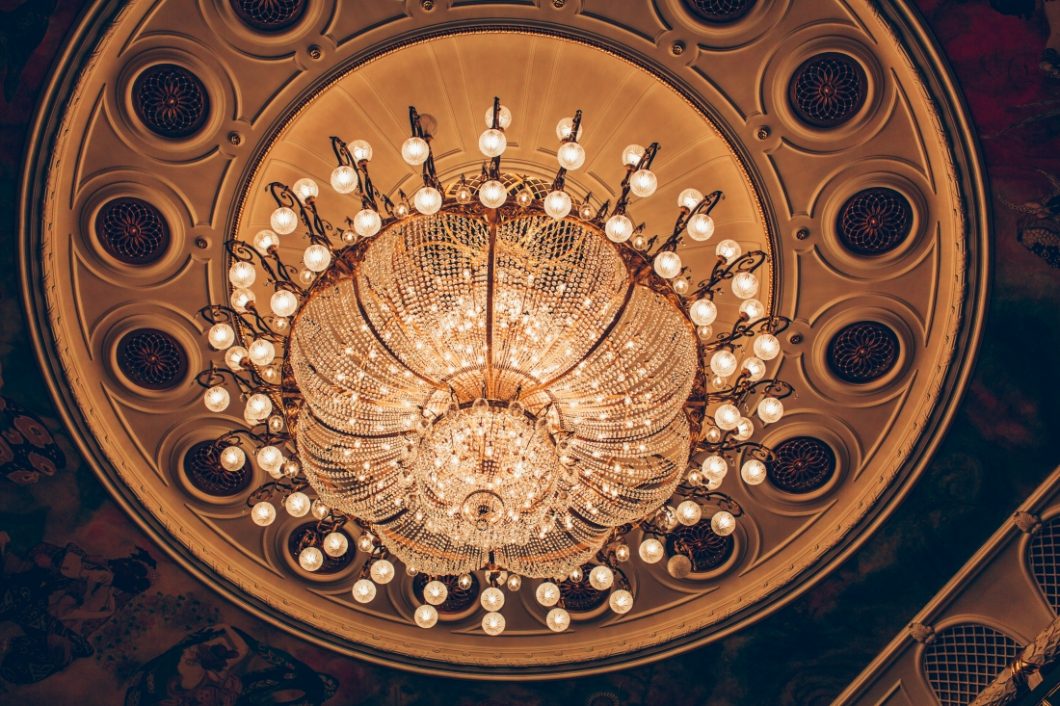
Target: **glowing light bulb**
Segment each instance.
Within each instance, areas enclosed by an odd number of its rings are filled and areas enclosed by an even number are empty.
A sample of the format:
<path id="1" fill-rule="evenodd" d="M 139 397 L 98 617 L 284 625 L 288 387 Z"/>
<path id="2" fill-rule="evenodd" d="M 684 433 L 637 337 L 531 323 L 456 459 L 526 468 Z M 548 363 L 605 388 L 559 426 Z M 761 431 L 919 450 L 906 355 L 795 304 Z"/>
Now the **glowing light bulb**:
<path id="1" fill-rule="evenodd" d="M 742 417 L 736 428 L 735 438 L 739 441 L 744 441 L 749 439 L 754 433 L 754 425 L 751 419 L 746 417 Z"/>
<path id="2" fill-rule="evenodd" d="M 667 564 L 667 572 L 675 578 L 682 579 L 687 577 L 691 573 L 692 567 L 690 558 L 684 555 L 679 554 L 670 558 Z"/>
<path id="3" fill-rule="evenodd" d="M 546 623 L 550 630 L 554 632 L 563 632 L 570 626 L 570 617 L 568 611 L 562 608 L 557 607 L 550 610 L 546 617 Z"/>
<path id="4" fill-rule="evenodd" d="M 243 468 L 246 460 L 245 452 L 238 446 L 227 446 L 221 453 L 219 459 L 223 469 L 233 472 L 237 471 Z"/>
<path id="5" fill-rule="evenodd" d="M 509 591 L 517 591 L 521 588 L 522 580 L 520 576 L 516 574 L 511 574 L 506 581 L 506 585 Z"/>
<path id="6" fill-rule="evenodd" d="M 677 200 L 677 204 L 679 208 L 684 208 L 691 211 L 703 200 L 704 196 L 702 192 L 694 188 L 686 188 L 679 193 Z"/>
<path id="7" fill-rule="evenodd" d="M 765 397 L 759 403 L 757 409 L 757 413 L 760 419 L 767 424 L 776 422 L 780 420 L 784 413 L 784 408 L 783 404 L 779 399 L 772 397 Z"/>
<path id="8" fill-rule="evenodd" d="M 734 276 L 731 283 L 731 287 L 733 294 L 742 299 L 752 298 L 758 292 L 759 286 L 758 278 L 754 274 L 747 272 L 740 272 Z"/>
<path id="9" fill-rule="evenodd" d="M 609 589 L 612 585 L 614 580 L 614 573 L 607 565 L 597 565 L 590 571 L 589 578 L 590 585 L 594 588 L 601 591 Z"/>
<path id="10" fill-rule="evenodd" d="M 271 445 L 267 445 L 260 448 L 256 455 L 257 465 L 270 474 L 278 471 L 283 464 L 284 458 L 282 451 L 278 447 Z"/>
<path id="11" fill-rule="evenodd" d="M 371 146 L 367 141 L 358 139 L 349 144 L 348 149 L 356 162 L 369 161 L 373 158 L 373 150 Z"/>
<path id="12" fill-rule="evenodd" d="M 632 174 L 629 181 L 630 188 L 633 194 L 639 197 L 649 197 L 653 195 L 657 188 L 657 178 L 655 174 L 647 169 L 640 169 Z"/>
<path id="13" fill-rule="evenodd" d="M 742 255 L 742 248 L 735 240 L 727 239 L 719 242 L 716 247 L 715 251 L 718 256 L 725 259 L 728 264 L 734 261 Z"/>
<path id="14" fill-rule="evenodd" d="M 739 309 L 740 313 L 746 316 L 751 322 L 761 318 L 765 315 L 765 307 L 762 302 L 756 299 L 750 298 L 741 302 Z"/>
<path id="15" fill-rule="evenodd" d="M 733 533 L 736 527 L 736 521 L 734 516 L 729 512 L 724 510 L 715 513 L 711 519 L 711 528 L 714 533 L 720 536 L 727 536 Z"/>
<path id="16" fill-rule="evenodd" d="M 237 288 L 232 291 L 230 298 L 230 303 L 236 311 L 242 313 L 255 301 L 255 295 L 252 290 L 245 288 Z"/>
<path id="17" fill-rule="evenodd" d="M 208 410 L 217 413 L 224 411 L 230 405 L 230 394 L 224 387 L 219 385 L 211 387 L 205 391 L 203 398 L 204 404 Z"/>
<path id="18" fill-rule="evenodd" d="M 211 346 L 218 350 L 224 350 L 229 348 L 235 342 L 235 331 L 228 323 L 217 323 L 210 328 L 208 334 L 208 340 Z"/>
<path id="19" fill-rule="evenodd" d="M 697 503 L 691 500 L 686 500 L 679 504 L 676 512 L 676 516 L 679 523 L 686 526 L 692 526 L 699 522 L 702 516 L 702 507 Z"/>
<path id="20" fill-rule="evenodd" d="M 715 479 L 720 480 L 724 478 L 728 470 L 728 464 L 722 456 L 714 454 L 707 457 L 701 464 L 701 470 L 706 477 L 711 480 Z"/>
<path id="21" fill-rule="evenodd" d="M 432 605 L 420 605 L 416 610 L 414 616 L 415 623 L 421 628 L 428 629 L 434 626 L 438 621 L 438 610 Z"/>
<path id="22" fill-rule="evenodd" d="M 735 355 L 730 351 L 722 349 L 715 352 L 710 359 L 710 367 L 713 372 L 720 377 L 727 377 L 735 372 L 737 368 L 738 362 Z"/>
<path id="23" fill-rule="evenodd" d="M 253 364 L 260 366 L 269 365 L 275 358 L 276 353 L 274 344 L 269 339 L 254 339 L 248 350 L 248 356 Z"/>
<path id="24" fill-rule="evenodd" d="M 665 549 L 660 541 L 654 538 L 648 538 L 641 542 L 638 553 L 642 561 L 649 564 L 654 564 L 659 562 L 663 557 L 665 553 Z"/>
<path id="25" fill-rule="evenodd" d="M 266 395 L 262 393 L 257 393 L 248 397 L 246 404 L 246 416 L 251 419 L 264 420 L 271 412 L 273 407 L 271 399 Z"/>
<path id="26" fill-rule="evenodd" d="M 681 258 L 677 253 L 670 251 L 663 251 L 656 256 L 653 265 L 655 272 L 661 277 L 667 279 L 671 279 L 677 276 L 681 273 L 682 265 Z"/>
<path id="27" fill-rule="evenodd" d="M 559 140 L 567 140 L 572 134 L 574 125 L 573 118 L 569 117 L 565 117 L 558 122 L 556 128 L 556 134 Z M 575 139 L 579 140 L 582 138 L 583 128 L 582 124 L 580 122 Z"/>
<path id="28" fill-rule="evenodd" d="M 275 521 L 277 514 L 275 506 L 271 503 L 267 501 L 260 501 L 254 505 L 250 513 L 252 521 L 258 526 L 264 527 L 270 525 Z"/>
<path id="29" fill-rule="evenodd" d="M 280 235 L 286 235 L 291 233 L 297 228 L 298 222 L 298 217 L 294 210 L 288 207 L 279 207 L 273 211 L 270 217 L 270 224 L 273 231 Z"/>
<path id="30" fill-rule="evenodd" d="M 419 137 L 410 137 L 402 143 L 401 152 L 402 157 L 406 163 L 412 166 L 417 166 L 422 164 L 427 160 L 430 155 L 430 149 L 428 143 L 423 139 Z"/>
<path id="31" fill-rule="evenodd" d="M 747 371 L 750 380 L 754 382 L 762 379 L 766 372 L 766 367 L 764 362 L 758 357 L 751 356 L 745 359 L 742 364 L 743 369 Z"/>
<path id="32" fill-rule="evenodd" d="M 561 594 L 558 585 L 552 582 L 543 582 L 536 590 L 535 596 L 539 604 L 545 607 L 550 607 L 555 605 L 559 600 Z"/>
<path id="33" fill-rule="evenodd" d="M 239 346 L 233 346 L 226 351 L 225 358 L 226 365 L 233 371 L 238 371 L 242 369 L 242 365 L 248 358 L 249 354 L 246 348 Z"/>
<path id="34" fill-rule="evenodd" d="M 502 183 L 496 180 L 489 180 L 481 185 L 479 189 L 479 198 L 482 204 L 489 208 L 498 208 L 507 200 L 507 191 Z"/>
<path id="35" fill-rule="evenodd" d="M 352 595 L 355 601 L 359 603 L 364 604 L 371 602 L 375 597 L 377 593 L 376 584 L 370 580 L 362 578 L 355 582 L 352 588 Z"/>
<path id="36" fill-rule="evenodd" d="M 252 264 L 248 262 L 236 262 L 231 265 L 228 274 L 229 282 L 235 287 L 248 287 L 252 285 L 256 278 L 256 270 Z"/>
<path id="37" fill-rule="evenodd" d="M 432 580 L 426 584 L 423 590 L 424 595 L 424 599 L 427 603 L 435 606 L 440 605 L 446 601 L 449 593 L 447 587 L 443 582 L 436 580 Z"/>
<path id="38" fill-rule="evenodd" d="M 352 166 L 343 165 L 337 167 L 331 172 L 330 179 L 331 186 L 337 193 L 346 194 L 353 192 L 357 187 L 359 180 L 356 170 Z"/>
<path id="39" fill-rule="evenodd" d="M 742 416 L 738 408 L 732 404 L 727 403 L 718 407 L 714 416 L 715 422 L 719 428 L 725 431 L 729 431 L 736 428 Z"/>
<path id="40" fill-rule="evenodd" d="M 779 355 L 781 348 L 779 340 L 776 336 L 768 333 L 762 333 L 755 337 L 753 344 L 753 350 L 756 355 L 763 360 L 771 360 L 775 358 Z"/>
<path id="41" fill-rule="evenodd" d="M 752 459 L 744 463 L 741 468 L 741 477 L 746 484 L 751 485 L 759 485 L 767 478 L 767 470 L 764 464 L 756 459 Z"/>
<path id="42" fill-rule="evenodd" d="M 361 237 L 369 237 L 378 233 L 381 228 L 382 223 L 381 218 L 376 210 L 368 209 L 363 209 L 357 213 L 354 219 L 354 229 Z"/>
<path id="43" fill-rule="evenodd" d="M 510 126 L 512 119 L 512 114 L 509 108 L 501 104 L 497 113 L 497 121 L 499 129 L 506 129 Z M 494 128 L 494 109 L 492 105 L 486 111 L 484 116 L 485 120 L 485 127 L 490 128 Z"/>
<path id="44" fill-rule="evenodd" d="M 557 190 L 549 193 L 546 197 L 543 204 L 545 212 L 553 218 L 558 220 L 567 216 L 571 210 L 572 204 L 570 196 L 565 191 Z"/>
<path id="45" fill-rule="evenodd" d="M 305 547 L 299 554 L 298 561 L 300 566 L 305 570 L 311 572 L 317 571 L 323 564 L 323 553 L 316 547 Z"/>
<path id="46" fill-rule="evenodd" d="M 253 245 L 260 255 L 267 255 L 271 249 L 277 247 L 279 243 L 279 236 L 274 232 L 267 229 L 263 229 L 256 234 L 253 239 Z"/>
<path id="47" fill-rule="evenodd" d="M 433 187 L 428 186 L 424 186 L 417 191 L 414 196 L 413 201 L 415 208 L 421 213 L 425 215 L 430 215 L 435 213 L 441 208 L 443 199 L 441 193 Z"/>
<path id="48" fill-rule="evenodd" d="M 292 517 L 304 517 L 309 511 L 311 503 L 307 495 L 301 492 L 294 492 L 285 499 L 284 504 L 286 510 Z"/>
<path id="49" fill-rule="evenodd" d="M 586 156 L 584 148 L 576 142 L 566 142 L 561 145 L 557 151 L 557 160 L 560 166 L 569 171 L 577 170 L 584 164 Z"/>
<path id="50" fill-rule="evenodd" d="M 632 221 L 624 215 L 617 214 L 610 217 L 605 224 L 605 234 L 612 242 L 621 243 L 627 241 L 633 233 L 634 227 Z"/>
<path id="51" fill-rule="evenodd" d="M 715 225 L 714 220 L 708 215 L 703 213 L 699 213 L 692 216 L 688 221 L 686 228 L 689 235 L 693 240 L 701 242 L 710 239 L 715 231 Z"/>
<path id="52" fill-rule="evenodd" d="M 689 315 L 692 322 L 698 326 L 709 326 L 716 320 L 718 311 L 716 306 L 712 300 L 705 298 L 701 298 L 692 303 L 689 308 Z"/>
<path id="53" fill-rule="evenodd" d="M 506 622 L 502 614 L 494 612 L 490 612 L 485 614 L 482 620 L 482 626 L 483 630 L 487 635 L 494 636 L 500 635 L 504 631 Z"/>
<path id="54" fill-rule="evenodd" d="M 629 144 L 623 149 L 621 154 L 622 164 L 628 167 L 636 167 L 645 153 L 645 148 L 638 144 Z"/>
<path id="55" fill-rule="evenodd" d="M 633 594 L 629 591 L 622 588 L 611 593 L 609 597 L 609 605 L 612 611 L 617 614 L 626 614 L 633 608 Z"/>
<path id="56" fill-rule="evenodd" d="M 489 158 L 500 156 L 505 150 L 507 146 L 507 141 L 503 132 L 498 129 L 489 128 L 483 132 L 480 136 L 478 144 L 482 154 Z"/>
<path id="57" fill-rule="evenodd" d="M 483 608 L 487 611 L 499 611 L 503 606 L 505 602 L 505 595 L 501 590 L 495 587 L 489 587 L 483 591 L 480 597 L 480 602 Z"/>
<path id="58" fill-rule="evenodd" d="M 349 541 L 346 535 L 341 532 L 329 532 L 323 539 L 322 544 L 324 551 L 328 556 L 336 558 L 344 556 L 348 552 Z"/>
<path id="59" fill-rule="evenodd" d="M 315 181 L 306 177 L 297 180 L 291 187 L 295 194 L 304 202 L 319 196 L 319 188 Z"/>
<path id="60" fill-rule="evenodd" d="M 318 273 L 324 271 L 330 263 L 332 257 L 330 249 L 320 244 L 313 244 L 306 248 L 303 255 L 303 262 L 308 270 Z"/>
<path id="61" fill-rule="evenodd" d="M 285 317 L 291 316 L 297 309 L 299 301 L 296 295 L 292 292 L 286 289 L 282 289 L 275 292 L 270 299 L 270 307 L 274 314 L 278 316 Z"/>
<path id="62" fill-rule="evenodd" d="M 390 583 L 393 579 L 395 575 L 395 569 L 392 563 L 386 559 L 379 559 L 372 564 L 370 571 L 370 576 L 377 584 L 384 585 Z"/>

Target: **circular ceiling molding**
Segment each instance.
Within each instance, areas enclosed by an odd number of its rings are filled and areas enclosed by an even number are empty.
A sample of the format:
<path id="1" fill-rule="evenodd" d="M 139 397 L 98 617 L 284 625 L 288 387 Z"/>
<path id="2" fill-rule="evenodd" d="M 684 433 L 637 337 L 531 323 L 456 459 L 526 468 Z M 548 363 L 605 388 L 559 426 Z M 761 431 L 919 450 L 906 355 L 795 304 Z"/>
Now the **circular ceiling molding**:
<path id="1" fill-rule="evenodd" d="M 179 0 L 160 0 L 151 7 L 107 1 L 92 7 L 60 57 L 31 136 L 20 206 L 22 283 L 39 354 L 65 420 L 108 489 L 152 536 L 188 569 L 250 611 L 319 644 L 381 663 L 432 673 L 502 679 L 584 674 L 652 660 L 725 636 L 775 610 L 824 575 L 863 541 L 903 496 L 945 430 L 974 358 L 984 307 L 988 217 L 978 153 L 953 81 L 919 22 L 903 3 L 861 9 L 833 0 L 812 3 L 666 2 L 664 12 L 688 17 L 675 31 L 645 3 L 611 3 L 592 9 L 480 2 L 424 10 L 418 1 L 365 4 L 199 0 L 193 13 Z M 211 477 L 201 441 L 215 437 L 218 419 L 204 413 L 190 373 L 207 354 L 199 308 L 227 300 L 225 241 L 252 239 L 275 206 L 264 186 L 308 176 L 328 184 L 331 134 L 374 144 L 373 179 L 390 195 L 416 186 L 398 158 L 409 104 L 434 117 L 436 167 L 445 182 L 481 171 L 476 135 L 493 95 L 501 95 L 514 115 L 504 164 L 512 180 L 546 186 L 553 177 L 555 120 L 584 108 L 586 167 L 567 177 L 577 190 L 607 200 L 625 171 L 617 158 L 627 144 L 660 141 L 658 196 L 634 206 L 649 232 L 668 232 L 678 192 L 689 184 L 725 192 L 713 215 L 718 235 L 770 253 L 759 296 L 768 310 L 794 320 L 771 371 L 798 389 L 791 416 L 770 432 L 782 453 L 764 486 L 731 488 L 745 512 L 732 536 L 718 537 L 704 521 L 670 535 L 669 560 L 647 565 L 635 556 L 621 566 L 636 597 L 632 612 L 608 612 L 606 594 L 565 581 L 574 624 L 563 636 L 552 634 L 534 600 L 536 578 L 508 593 L 504 639 L 484 636 L 477 611 L 481 575 L 464 590 L 455 577 L 443 577 L 451 593 L 433 630 L 412 623 L 424 582 L 401 569 L 370 606 L 356 602 L 349 591 L 366 559 L 351 526 L 349 559 L 321 577 L 298 566 L 308 519 L 285 518 L 261 532 L 248 518 L 254 470 L 249 464 L 232 477 Z M 716 262 L 714 242 L 682 244 L 681 258 L 698 273 Z M 721 297 L 719 321 L 736 321 L 735 297 Z M 342 212 L 343 201 L 331 192 L 320 194 L 321 211 Z M 731 48 L 732 32 L 751 32 Z"/>

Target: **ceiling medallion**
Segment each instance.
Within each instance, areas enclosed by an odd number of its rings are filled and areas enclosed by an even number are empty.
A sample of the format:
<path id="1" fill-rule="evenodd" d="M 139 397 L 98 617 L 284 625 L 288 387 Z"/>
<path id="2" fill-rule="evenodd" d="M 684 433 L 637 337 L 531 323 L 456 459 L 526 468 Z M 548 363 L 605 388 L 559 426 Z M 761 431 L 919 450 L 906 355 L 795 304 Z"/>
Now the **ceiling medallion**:
<path id="1" fill-rule="evenodd" d="M 463 586 L 472 572 L 484 572 L 482 631 L 491 636 L 503 633 L 506 594 L 519 590 L 523 577 L 546 580 L 535 589 L 549 628 L 560 633 L 570 625 L 569 610 L 587 610 L 605 601 L 619 615 L 631 610 L 635 596 L 623 564 L 631 560 L 631 534 L 639 537 L 638 560 L 651 564 L 663 560 L 667 545 L 690 548 L 671 557 L 667 569 L 678 579 L 703 562 L 704 532 L 719 540 L 732 534 L 743 509 L 721 486 L 733 467 L 748 486 L 762 483 L 775 453 L 754 439 L 757 428 L 780 420 L 792 387 L 771 375 L 789 319 L 771 315 L 756 297 L 765 253 L 721 239 L 712 270 L 696 279 L 675 251 L 684 237 L 702 243 L 714 236 L 713 212 L 723 194 L 687 188 L 678 197 L 678 214 L 670 234 L 649 236 L 634 218 L 635 200 L 652 197 L 658 180 L 651 168 L 660 145 L 629 145 L 620 154 L 626 172 L 615 200 L 597 203 L 567 185 L 567 174 L 584 166 L 581 110 L 557 124 L 559 169 L 543 199 L 526 186 L 505 187 L 501 163 L 513 114 L 495 98 L 477 145 L 487 160 L 478 179 L 444 186 L 435 171 L 432 144 L 435 120 L 409 108 L 411 135 L 400 148 L 403 160 L 421 171 L 422 184 L 409 199 L 400 189 L 393 200 L 376 189 L 368 172 L 374 149 L 366 142 L 330 139 L 337 164 L 330 177 L 332 190 L 346 196 L 350 213 L 329 221 L 316 208 L 321 188 L 310 178 L 269 185 L 276 205 L 268 228 L 228 244 L 230 304 L 204 307 L 209 342 L 225 359 L 199 374 L 207 409 L 222 414 L 238 394 L 244 425 L 220 436 L 214 444 L 219 466 L 239 473 L 250 455 L 271 479 L 249 497 L 250 518 L 261 527 L 274 523 L 280 505 L 294 518 L 312 514 L 319 524 L 294 538 L 301 568 L 316 573 L 353 552 L 342 527 L 358 528 L 357 548 L 369 556 L 351 590 L 355 601 L 370 603 L 398 570 L 429 576 L 413 620 L 422 628 L 434 627 L 455 575 Z M 730 328 L 714 331 L 720 295 L 740 299 L 739 316 Z M 288 263 L 280 255 L 281 240 L 304 238 L 301 264 Z M 694 541 L 669 539 L 672 533 L 703 524 Z M 258 302 L 262 277 L 269 302 Z"/>

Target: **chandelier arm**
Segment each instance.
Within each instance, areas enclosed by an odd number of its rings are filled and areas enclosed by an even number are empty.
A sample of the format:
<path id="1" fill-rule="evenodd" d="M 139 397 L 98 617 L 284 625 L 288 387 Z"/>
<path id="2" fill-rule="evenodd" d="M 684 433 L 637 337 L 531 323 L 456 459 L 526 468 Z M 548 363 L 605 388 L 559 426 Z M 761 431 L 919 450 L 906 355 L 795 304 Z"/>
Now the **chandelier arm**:
<path id="1" fill-rule="evenodd" d="M 704 344 L 704 348 L 708 350 L 714 350 L 724 347 L 731 347 L 732 342 L 764 332 L 774 335 L 779 335 L 789 327 L 792 322 L 790 318 L 782 316 L 770 316 L 761 318 L 751 322 L 745 314 L 741 314 L 740 318 L 735 322 L 729 333 L 718 334 L 713 341 Z"/>
<path id="2" fill-rule="evenodd" d="M 248 319 L 245 313 L 237 311 L 233 308 L 226 305 L 212 304 L 200 309 L 199 314 L 211 325 L 221 323 L 235 324 L 236 328 L 244 327 L 257 338 L 264 338 L 278 344 L 284 340 L 284 336 L 276 333 L 268 325 L 267 321 L 257 313 L 255 308 L 249 305 L 245 311 L 254 317 Z"/>
<path id="3" fill-rule="evenodd" d="M 723 197 L 723 191 L 717 190 L 702 198 L 697 205 L 690 210 L 683 207 L 679 211 L 672 234 L 660 247 L 659 252 L 664 250 L 675 249 L 679 244 L 689 220 L 695 215 L 702 213 L 709 215 L 717 205 Z"/>
<path id="4" fill-rule="evenodd" d="M 300 476 L 295 478 L 280 478 L 263 484 L 253 491 L 248 497 L 246 503 L 248 507 L 252 507 L 259 502 L 267 500 L 271 498 L 274 492 L 279 492 L 285 496 L 293 493 L 302 491 L 309 487 L 308 481 Z"/>
<path id="5" fill-rule="evenodd" d="M 270 284 L 274 284 L 276 289 L 284 288 L 299 294 L 304 294 L 305 290 L 294 282 L 296 272 L 285 264 L 279 256 L 277 246 L 268 247 L 267 255 L 263 255 L 255 248 L 250 246 L 243 240 L 232 238 L 225 242 L 226 250 L 232 258 L 244 262 L 257 262 L 266 273 Z"/>
<path id="6" fill-rule="evenodd" d="M 729 263 L 722 257 L 719 257 L 709 278 L 700 282 L 695 289 L 688 297 L 693 298 L 698 298 L 708 294 L 712 296 L 716 291 L 722 282 L 730 279 L 739 272 L 753 272 L 763 265 L 768 258 L 767 254 L 760 250 L 754 250 L 743 254 Z"/>
<path id="7" fill-rule="evenodd" d="M 649 169 L 660 147 L 659 143 L 653 142 L 648 146 L 636 165 L 627 165 L 626 169 L 626 173 L 620 185 L 620 196 L 616 203 L 614 208 L 610 215 L 620 215 L 626 212 L 631 191 L 630 179 L 633 173 L 641 169 Z"/>
<path id="8" fill-rule="evenodd" d="M 196 383 L 203 388 L 208 388 L 224 384 L 226 378 L 230 378 L 240 390 L 241 394 L 249 394 L 259 389 L 244 377 L 226 367 L 222 367 L 211 363 L 210 368 L 200 371 L 196 376 Z"/>
<path id="9" fill-rule="evenodd" d="M 497 235 L 499 216 L 495 209 L 487 213 L 487 219 L 489 228 L 487 262 L 486 289 L 486 388 L 486 398 L 492 398 L 495 391 L 493 356 L 494 322 L 495 314 L 494 310 L 496 263 Z M 499 99 L 495 97 L 494 119 L 497 120 L 497 112 L 499 108 Z"/>

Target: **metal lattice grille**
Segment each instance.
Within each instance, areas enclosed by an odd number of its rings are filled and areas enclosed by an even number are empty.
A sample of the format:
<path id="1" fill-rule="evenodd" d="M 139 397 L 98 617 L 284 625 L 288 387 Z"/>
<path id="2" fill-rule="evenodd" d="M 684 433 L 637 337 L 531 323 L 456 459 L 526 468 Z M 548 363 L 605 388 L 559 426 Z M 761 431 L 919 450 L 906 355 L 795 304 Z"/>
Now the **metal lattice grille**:
<path id="1" fill-rule="evenodd" d="M 283 30 L 298 22 L 304 14 L 307 6 L 306 0 L 231 0 L 231 6 L 238 17 L 249 26 L 262 32 L 275 32 Z"/>
<path id="2" fill-rule="evenodd" d="M 827 355 L 827 362 L 832 371 L 844 381 L 857 384 L 870 382 L 884 376 L 898 361 L 899 343 L 896 334 L 888 327 L 880 323 L 863 321 L 851 324 L 840 330 L 828 344 Z"/>
<path id="3" fill-rule="evenodd" d="M 821 488 L 835 474 L 836 458 L 831 446 L 814 437 L 802 436 L 789 439 L 781 443 L 775 448 L 776 458 L 767 464 L 768 478 L 773 485 L 783 491 L 795 494 L 807 493 Z"/>
<path id="4" fill-rule="evenodd" d="M 686 7 L 697 17 L 706 22 L 720 24 L 734 22 L 746 16 L 755 4 L 754 0 L 685 0 Z"/>
<path id="5" fill-rule="evenodd" d="M 117 363 L 122 372 L 134 383 L 145 388 L 159 390 L 172 388 L 182 380 L 187 373 L 188 365 L 187 357 L 183 349 L 172 335 L 155 329 L 139 329 L 124 336 L 119 343 L 117 353 Z"/>
<path id="6" fill-rule="evenodd" d="M 209 107 L 208 93 L 200 79 L 183 67 L 171 64 L 159 64 L 146 69 L 137 78 L 133 87 L 133 101 L 137 115 L 147 128 L 161 136 L 171 138 L 181 138 L 190 136 L 201 128 L 205 122 Z"/>
<path id="7" fill-rule="evenodd" d="M 192 446 L 184 456 L 183 463 L 186 477 L 193 486 L 206 494 L 219 497 L 228 497 L 239 494 L 249 486 L 253 478 L 253 472 L 249 458 L 242 467 L 235 471 L 228 471 L 221 466 L 219 456 L 219 448 L 214 441 L 203 441 Z"/>
<path id="8" fill-rule="evenodd" d="M 413 590 L 416 597 L 421 603 L 425 602 L 424 595 L 424 588 L 429 581 L 435 579 L 446 585 L 448 591 L 446 600 L 436 607 L 440 613 L 461 613 L 474 605 L 478 597 L 480 589 L 480 584 L 475 574 L 468 574 L 472 581 L 468 588 L 459 587 L 459 576 L 451 575 L 433 577 L 421 572 L 416 575 L 413 580 Z"/>
<path id="9" fill-rule="evenodd" d="M 922 656 L 921 666 L 928 682 L 943 706 L 964 706 L 974 699 L 1000 672 L 1014 661 L 1022 649 L 1018 643 L 1007 635 L 987 626 L 969 623 L 956 625 L 940 631 L 932 642 L 927 645 Z"/>
<path id="10" fill-rule="evenodd" d="M 858 62 L 845 54 L 833 53 L 824 53 L 806 60 L 794 73 L 789 84 L 789 97 L 792 108 L 803 121 L 815 127 L 834 127 L 851 119 L 863 107 L 866 97 L 866 75 Z"/>
<path id="11" fill-rule="evenodd" d="M 1028 546 L 1027 555 L 1027 562 L 1036 581 L 1054 612 L 1060 613 L 1060 519 L 1054 519 L 1041 527 L 1038 533 L 1034 535 Z"/>
<path id="12" fill-rule="evenodd" d="M 108 202 L 102 207 L 96 217 L 95 228 L 97 239 L 110 255 L 126 264 L 141 265 L 156 261 L 166 250 L 170 239 L 168 227 L 160 212 L 152 205 L 137 198 L 120 198 Z"/>
<path id="13" fill-rule="evenodd" d="M 879 187 L 862 190 L 847 200 L 841 209 L 837 221 L 837 232 L 840 240 L 847 249 L 859 255 L 879 255 L 894 249 L 908 237 L 912 227 L 912 209 L 905 197 L 896 191 L 888 188 Z"/>
<path id="14" fill-rule="evenodd" d="M 704 519 L 694 525 L 676 527 L 667 537 L 667 549 L 669 554 L 686 556 L 691 560 L 693 571 L 698 572 L 708 571 L 722 566 L 732 555 L 734 548 L 734 540 L 731 535 L 723 536 L 716 534 L 711 528 L 709 519 Z"/>

